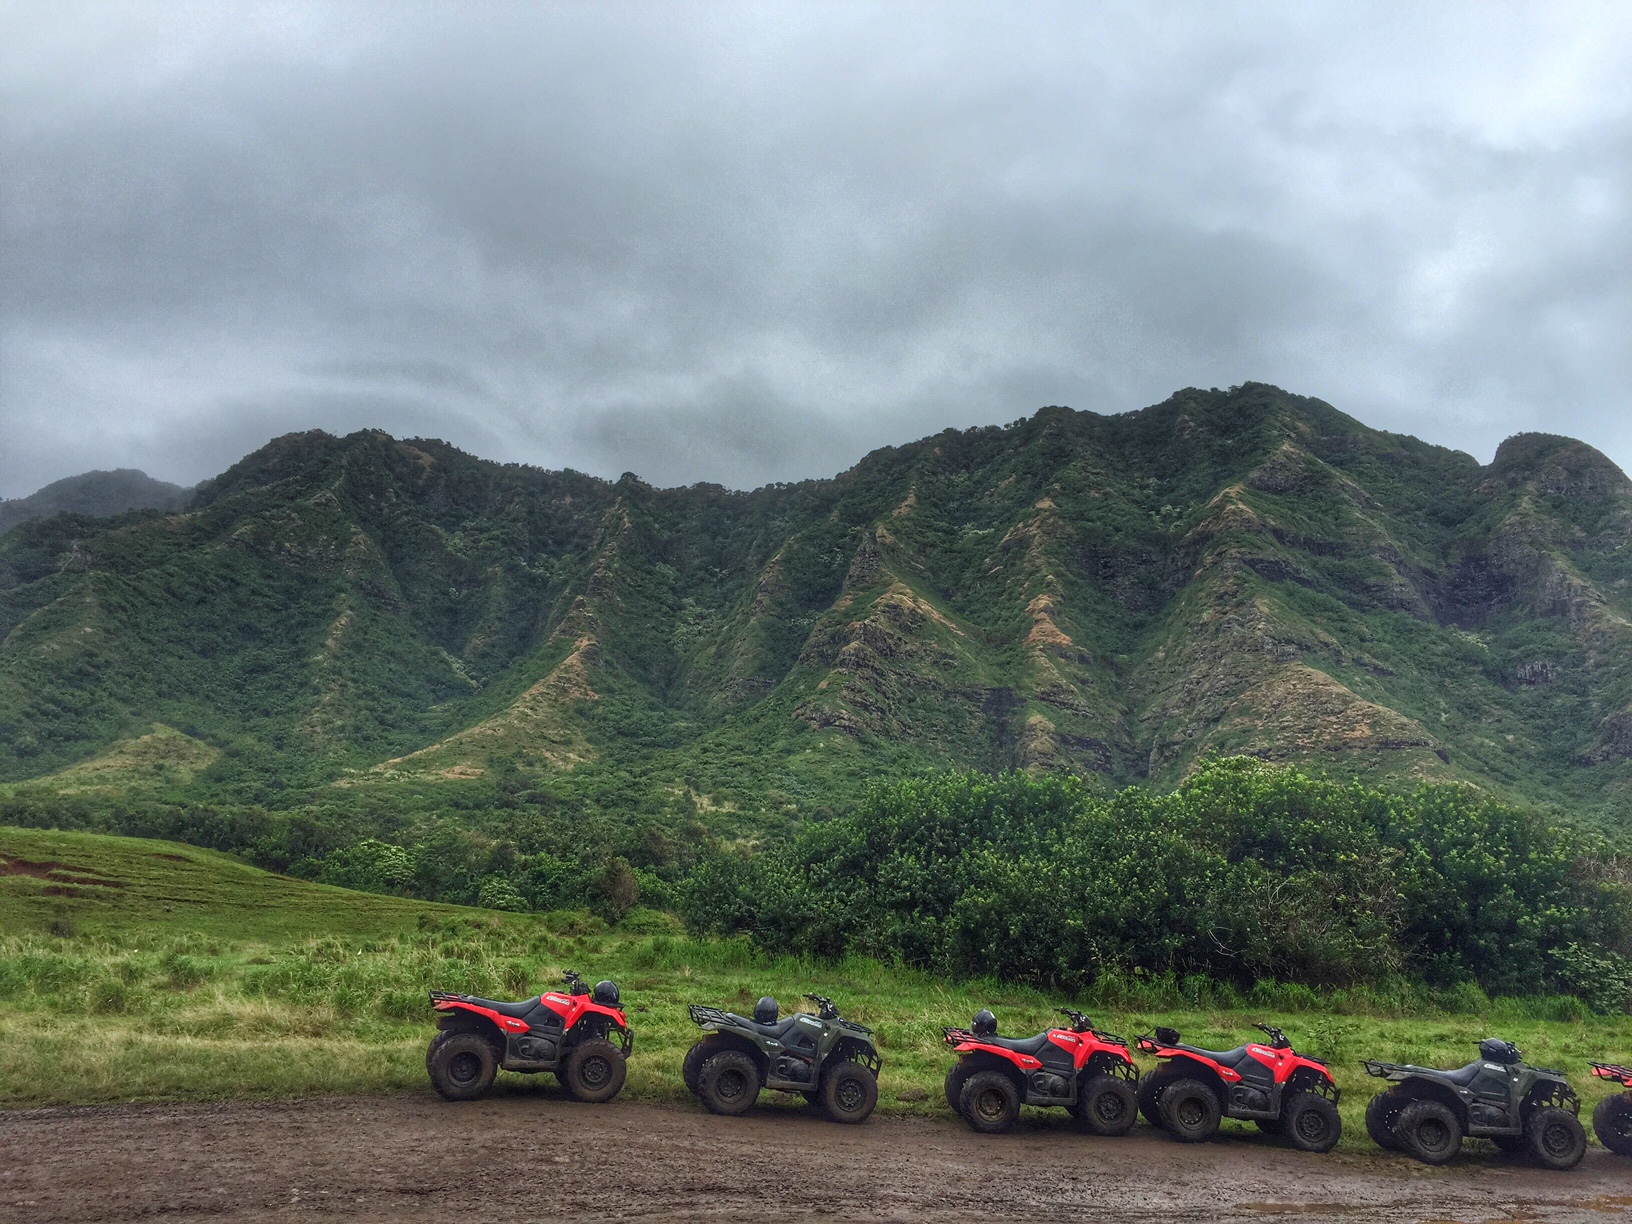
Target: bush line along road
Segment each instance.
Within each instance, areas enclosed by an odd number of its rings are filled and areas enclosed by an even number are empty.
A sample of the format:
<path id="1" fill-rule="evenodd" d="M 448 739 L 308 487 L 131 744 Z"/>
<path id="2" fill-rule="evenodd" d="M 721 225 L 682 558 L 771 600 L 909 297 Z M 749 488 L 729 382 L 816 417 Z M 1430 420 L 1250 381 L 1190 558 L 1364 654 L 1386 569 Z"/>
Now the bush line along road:
<path id="1" fill-rule="evenodd" d="M 716 1143 L 779 1144 L 781 1166 L 771 1180 L 799 1200 L 847 1215 L 1028 1214 L 1065 1204 L 1077 1215 L 1134 1218 L 1106 1207 L 1113 1187 L 1161 1218 L 1257 1218 L 1250 1203 L 1346 1203 L 1381 1220 L 1407 1205 L 1425 1217 L 1510 1218 L 1519 1203 L 1535 1218 L 1596 1218 L 1627 1207 L 1632 1170 L 1596 1147 L 1571 1175 L 1543 1175 L 1527 1158 L 1470 1146 L 1447 1182 L 1409 1177 L 1421 1165 L 1378 1151 L 1366 1137 L 1363 1058 L 1383 1054 L 1426 1067 L 1461 1064 L 1475 1039 L 1500 1031 L 1538 1064 L 1567 1067 L 1588 1111 L 1618 1090 L 1585 1074 L 1587 1063 L 1632 1046 L 1626 1015 L 1595 1016 L 1574 999 L 1487 999 L 1475 992 L 1391 1005 L 1362 991 L 1317 993 L 1263 982 L 1246 994 L 1205 980 L 1152 977 L 1111 982 L 1114 993 L 1079 992 L 1078 1005 L 1121 1033 L 1148 1033 L 1166 1019 L 1199 1048 L 1228 1047 L 1256 1020 L 1280 1015 L 1301 1053 L 1326 1059 L 1342 1092 L 1343 1139 L 1325 1159 L 1284 1150 L 1276 1137 L 1226 1123 L 1229 1141 L 1174 1151 L 1171 1140 L 1147 1126 L 1108 1143 L 1084 1136 L 1076 1121 L 1043 1111 L 996 1143 L 951 1122 L 940 1095 L 953 1057 L 941 1025 L 990 1004 L 1013 1033 L 1050 1024 L 1053 992 L 989 981 L 960 983 L 855 957 L 834 964 L 768 956 L 741 939 L 690 939 L 667 916 L 637 909 L 614 929 L 588 914 L 499 915 L 336 889 L 259 872 L 225 856 L 174 843 L 0 828 L 0 1102 L 0 1209 L 25 1219 L 118 1218 L 162 1212 L 277 1216 L 299 1201 L 362 1195 L 354 1210 L 411 1218 L 441 1195 L 474 1196 L 494 1212 L 528 1200 L 493 1178 L 426 1169 L 422 1154 L 496 1126 L 479 1150 L 512 1161 L 539 1160 L 533 1134 L 562 1128 L 622 1154 L 597 1171 L 573 1162 L 560 1203 L 700 1218 L 745 1210 L 765 1188 L 763 1163 L 721 1160 Z M 426 1104 L 427 985 L 516 998 L 567 967 L 594 968 L 624 983 L 618 1005 L 639 1036 L 620 1103 L 603 1110 L 578 1108 L 541 1077 L 500 1076 L 492 1101 Z M 802 1100 L 773 1093 L 747 1118 L 708 1118 L 699 1110 L 652 1113 L 648 1102 L 686 1099 L 683 1057 L 700 1033 L 685 1005 L 712 1002 L 743 1012 L 766 990 L 785 999 L 830 980 L 847 1019 L 866 1025 L 885 1061 L 877 1117 L 860 1130 L 819 1124 Z M 111 1114 L 51 1108 L 73 1103 L 357 1094 L 390 1093 L 383 1101 L 115 1107 Z M 1069 1171 L 1040 1187 L 1026 1160 Z M 229 1204 L 219 1183 L 226 1168 L 244 1179 Z M 854 1175 L 838 1178 L 830 1161 L 840 1151 Z M 1221 1196 L 1216 1178 L 1244 1188 Z"/>

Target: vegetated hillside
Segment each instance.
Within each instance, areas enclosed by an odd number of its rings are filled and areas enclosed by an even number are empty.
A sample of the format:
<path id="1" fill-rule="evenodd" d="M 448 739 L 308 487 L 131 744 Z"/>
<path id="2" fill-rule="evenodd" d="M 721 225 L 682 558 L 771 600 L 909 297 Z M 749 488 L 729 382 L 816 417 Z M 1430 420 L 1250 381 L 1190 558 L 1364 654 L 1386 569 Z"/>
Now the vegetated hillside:
<path id="1" fill-rule="evenodd" d="M 637 812 L 729 831 L 847 806 L 869 777 L 950 766 L 1081 773 L 1109 785 L 1176 782 L 1208 751 L 1248 753 L 1381 780 L 1469 779 L 1506 795 L 1614 818 L 1626 812 L 1632 763 L 1632 482 L 1595 449 L 1564 438 L 1526 434 L 1506 441 L 1492 464 L 1365 426 L 1321 402 L 1252 384 L 1228 391 L 1188 389 L 1144 411 L 1110 417 L 1052 407 L 1011 425 L 950 432 L 872 454 L 839 477 L 737 493 L 707 485 L 672 490 L 476 460 L 441 442 L 313 433 L 281 437 L 199 489 L 186 513 L 32 521 L 0 540 L 0 776 L 34 793 L 151 794 L 282 807 L 493 809 L 522 798 L 540 811 Z"/>
<path id="2" fill-rule="evenodd" d="M 117 469 L 112 471 L 93 471 L 56 481 L 25 497 L 0 501 L 0 534 L 27 520 L 63 513 L 90 516 L 110 516 L 143 509 L 170 511 L 182 509 L 193 491 L 174 484 L 154 479 L 136 469 Z"/>
<path id="3" fill-rule="evenodd" d="M 217 852 L 172 842 L 50 830 L 17 829 L 0 825 L 0 931 L 15 936 L 38 934 L 148 939 L 187 933 L 231 940 L 289 942 L 321 936 L 367 938 L 412 929 L 422 917 L 441 922 L 467 913 L 453 907 L 397 897 L 368 894 L 272 874 Z"/>
<path id="4" fill-rule="evenodd" d="M 585 913 L 509 915 L 354 893 L 274 876 L 190 845 L 0 827 L 0 1108 L 137 1100 L 289 1098 L 330 1093 L 429 1093 L 423 1058 L 433 1027 L 427 987 L 520 999 L 558 982 L 563 968 L 617 980 L 637 1038 L 621 1099 L 694 1100 L 681 1082 L 681 1057 L 698 1036 L 685 1005 L 705 1001 L 741 1011 L 769 992 L 791 1013 L 805 990 L 833 995 L 846 1016 L 871 1026 L 885 1058 L 883 1112 L 944 1114 L 941 1082 L 951 1059 L 938 1028 L 990 1006 L 1009 1035 L 1029 1034 L 1054 1023 L 1053 1008 L 1071 1002 L 1111 1029 L 1132 1034 L 1170 1023 L 1203 1046 L 1234 1046 L 1265 1018 L 1285 1026 L 1301 1051 L 1328 1059 L 1342 1089 L 1347 1145 L 1368 1148 L 1361 1114 L 1372 1090 L 1358 1059 L 1383 1055 L 1428 1065 L 1457 1065 L 1492 1030 L 1517 1041 L 1533 1061 L 1568 1068 L 1589 1110 L 1610 1086 L 1586 1076 L 1586 1062 L 1632 1041 L 1632 1021 L 1568 998 L 1490 999 L 1470 984 L 1445 992 L 1409 988 L 1320 990 L 1261 978 L 1246 991 L 1196 975 L 1102 975 L 1091 987 L 1046 989 L 984 978 L 970 983 L 851 955 L 838 965 L 765 955 L 743 940 L 687 938 L 668 916 L 637 909 L 612 929 Z M 554 1077 L 502 1074 L 498 1093 L 559 1095 Z M 771 1101 L 761 1108 L 804 1107 L 799 1099 Z"/>

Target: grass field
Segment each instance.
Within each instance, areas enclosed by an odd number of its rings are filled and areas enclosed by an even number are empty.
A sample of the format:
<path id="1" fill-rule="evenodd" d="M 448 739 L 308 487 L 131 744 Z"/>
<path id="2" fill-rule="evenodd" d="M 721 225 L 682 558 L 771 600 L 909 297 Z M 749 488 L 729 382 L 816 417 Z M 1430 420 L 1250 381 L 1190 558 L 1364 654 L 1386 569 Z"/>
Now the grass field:
<path id="1" fill-rule="evenodd" d="M 696 1034 L 683 1005 L 704 1000 L 742 1011 L 767 992 L 790 1010 L 807 988 L 834 996 L 846 1016 L 875 1027 L 885 1061 L 880 1108 L 895 1112 L 941 1111 L 940 1082 L 949 1063 L 939 1029 L 990 1005 L 1007 1034 L 1031 1033 L 1049 1024 L 1051 1008 L 1069 1000 L 991 982 L 956 983 L 867 961 L 821 964 L 763 957 L 742 941 L 692 940 L 667 915 L 637 910 L 615 930 L 584 914 L 505 915 L 360 893 L 274 876 L 215 853 L 173 843 L 0 827 L 0 1107 L 152 1100 L 288 1097 L 320 1093 L 428 1092 L 422 1054 L 433 1029 L 425 992 L 430 987 L 517 999 L 554 984 L 564 967 L 619 981 L 637 1038 L 625 1094 L 644 1099 L 683 1100 L 679 1061 Z M 1266 985 L 1236 1007 L 1220 1007 L 1205 988 L 1160 981 L 1119 988 L 1114 999 L 1082 1000 L 1098 1024 L 1129 1036 L 1169 1022 L 1195 1044 L 1231 1046 L 1246 1038 L 1255 1019 L 1279 1023 L 1302 1051 L 1329 1059 L 1344 1093 L 1345 1147 L 1365 1148 L 1362 1111 L 1375 1086 L 1356 1065 L 1361 1056 L 1451 1066 L 1470 1060 L 1477 1039 L 1496 1034 L 1517 1042 L 1531 1062 L 1565 1068 L 1583 1097 L 1583 1116 L 1607 1090 L 1587 1075 L 1588 1058 L 1626 1061 L 1632 1053 L 1632 1018 L 1589 1016 L 1574 1000 L 1470 1000 L 1466 1011 L 1396 1015 L 1372 1002 Z M 505 1075 L 510 1091 L 557 1091 L 552 1078 Z"/>

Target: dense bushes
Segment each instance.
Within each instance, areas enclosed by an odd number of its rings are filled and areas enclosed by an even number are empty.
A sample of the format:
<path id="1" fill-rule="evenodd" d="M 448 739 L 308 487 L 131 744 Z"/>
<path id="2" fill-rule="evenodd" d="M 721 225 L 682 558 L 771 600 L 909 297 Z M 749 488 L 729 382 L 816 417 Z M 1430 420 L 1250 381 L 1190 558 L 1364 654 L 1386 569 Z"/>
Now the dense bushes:
<path id="1" fill-rule="evenodd" d="M 1081 988 L 1108 973 L 1198 974 L 1239 986 L 1270 978 L 1329 987 L 1379 983 L 1400 973 L 1441 988 L 1470 981 L 1497 995 L 1565 990 L 1603 1006 L 1624 1004 L 1632 984 L 1628 891 L 1596 868 L 1604 854 L 1596 840 L 1490 800 L 1471 788 L 1441 785 L 1402 795 L 1325 781 L 1244 758 L 1209 762 L 1176 791 L 1160 796 L 1134 787 L 1106 801 L 1069 779 L 959 774 L 878 786 L 852 816 L 814 827 L 767 855 L 722 852 L 698 865 L 683 888 L 682 907 L 694 926 L 721 932 L 745 931 L 766 948 L 827 956 L 860 953 L 961 974 L 991 974 Z"/>
<path id="2" fill-rule="evenodd" d="M 65 800 L 0 802 L 0 822 L 167 837 L 237 853 L 263 866 L 346 887 L 505 910 L 588 909 L 615 921 L 636 905 L 679 909 L 698 930 L 747 934 L 766 951 L 832 958 L 859 954 L 940 971 L 1115 992 L 1117 981 L 1194 980 L 1241 992 L 1270 980 L 1320 988 L 1381 987 L 1406 980 L 1441 992 L 1474 986 L 1495 996 L 1566 992 L 1602 1010 L 1624 1006 L 1632 990 L 1632 894 L 1600 839 L 1493 801 L 1472 787 L 1436 786 L 1402 794 L 1327 781 L 1243 758 L 1208 761 L 1178 789 L 1162 796 L 1136 787 L 1104 799 L 1070 778 L 957 774 L 880 784 L 850 816 L 811 825 L 765 850 L 706 846 L 700 828 L 673 836 L 659 828 L 561 810 L 489 814 L 487 829 L 470 827 L 482 814 L 419 815 L 396 824 L 357 812 L 308 813 Z"/>

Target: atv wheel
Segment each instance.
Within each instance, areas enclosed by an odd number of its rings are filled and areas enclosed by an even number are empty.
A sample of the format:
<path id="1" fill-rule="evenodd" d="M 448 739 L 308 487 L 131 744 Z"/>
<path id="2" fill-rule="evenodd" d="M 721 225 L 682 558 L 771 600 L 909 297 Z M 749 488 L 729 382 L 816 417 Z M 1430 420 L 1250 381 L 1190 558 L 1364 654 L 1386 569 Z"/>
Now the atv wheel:
<path id="1" fill-rule="evenodd" d="M 721 1040 L 718 1034 L 709 1034 L 699 1039 L 688 1051 L 683 1060 L 682 1067 L 682 1077 L 687 1089 L 697 1096 L 699 1091 L 698 1080 L 703 1063 L 713 1054 L 724 1048 L 728 1048 Z"/>
<path id="2" fill-rule="evenodd" d="M 1577 1117 L 1566 1110 L 1555 1106 L 1548 1106 L 1534 1111 L 1526 1125 L 1526 1133 L 1529 1138 L 1532 1154 L 1545 1168 L 1562 1171 L 1574 1168 L 1582 1159 L 1586 1150 L 1587 1140 L 1585 1131 Z"/>
<path id="3" fill-rule="evenodd" d="M 1292 1093 L 1282 1109 L 1281 1132 L 1288 1144 L 1296 1150 L 1314 1153 L 1327 1153 L 1336 1145 L 1341 1135 L 1341 1119 L 1336 1105 L 1326 1097 L 1307 1091 L 1299 1091 Z"/>
<path id="4" fill-rule="evenodd" d="M 1221 1108 L 1216 1094 L 1204 1083 L 1191 1079 L 1178 1079 L 1165 1087 L 1161 1092 L 1160 1109 L 1165 1128 L 1179 1141 L 1192 1143 L 1209 1141 L 1217 1134 L 1221 1120 Z"/>
<path id="5" fill-rule="evenodd" d="M 854 1124 L 864 1121 L 873 1111 L 877 1103 L 878 1088 L 876 1079 L 868 1068 L 858 1063 L 846 1060 L 833 1065 L 824 1076 L 820 1090 L 820 1100 L 828 1115 L 835 1122 Z"/>
<path id="6" fill-rule="evenodd" d="M 761 1085 L 759 1072 L 753 1059 L 741 1050 L 727 1049 L 712 1055 L 705 1060 L 698 1074 L 698 1096 L 709 1111 L 717 1114 L 733 1116 L 745 1113 L 756 1101 Z"/>
<path id="7" fill-rule="evenodd" d="M 1163 1070 L 1153 1070 L 1143 1073 L 1138 1082 L 1136 1092 L 1137 1102 L 1140 1113 L 1150 1125 L 1159 1128 L 1164 1126 L 1160 1110 L 1160 1100 L 1164 1090 L 1173 1077 Z"/>
<path id="8" fill-rule="evenodd" d="M 561 1080 L 568 1093 L 578 1101 L 586 1103 L 604 1103 L 617 1095 L 624 1083 L 626 1074 L 626 1062 L 621 1052 L 609 1042 L 599 1039 L 592 1039 L 578 1044 L 569 1051 Z"/>
<path id="9" fill-rule="evenodd" d="M 972 1075 L 967 1079 L 961 1095 L 959 1111 L 971 1128 L 981 1133 L 992 1134 L 1004 1133 L 1013 1127 L 1018 1118 L 1021 1101 L 1019 1090 L 1009 1075 L 1000 1071 L 982 1071 Z"/>
<path id="10" fill-rule="evenodd" d="M 1455 1158 L 1461 1148 L 1463 1132 L 1459 1119 L 1450 1108 L 1434 1100 L 1418 1099 L 1410 1102 L 1401 1109 L 1394 1128 L 1401 1150 L 1425 1164 L 1442 1165 Z"/>
<path id="11" fill-rule="evenodd" d="M 1128 1133 L 1137 1118 L 1137 1097 L 1133 1085 L 1123 1078 L 1109 1074 L 1099 1074 L 1088 1079 L 1081 1090 L 1076 1111 L 1079 1119 L 1092 1133 L 1103 1136 L 1119 1136 Z"/>
<path id="12" fill-rule="evenodd" d="M 1368 1135 L 1377 1146 L 1388 1151 L 1403 1151 L 1403 1147 L 1394 1128 L 1400 1113 L 1407 1101 L 1394 1089 L 1389 1089 L 1376 1094 L 1367 1105 L 1365 1118 Z"/>
<path id="13" fill-rule="evenodd" d="M 1594 1130 L 1600 1143 L 1610 1152 L 1624 1156 L 1632 1155 L 1632 1098 L 1624 1093 L 1603 1099 L 1595 1109 L 1592 1117 Z"/>
<path id="14" fill-rule="evenodd" d="M 432 1043 L 427 1055 L 427 1067 L 433 1088 L 445 1099 L 451 1101 L 471 1100 L 484 1095 L 492 1085 L 497 1071 L 497 1059 L 491 1044 L 480 1033 L 466 1032 L 441 1033 Z"/>
<path id="15" fill-rule="evenodd" d="M 963 1089 L 970 1073 L 968 1069 L 961 1060 L 948 1070 L 944 1083 L 945 1096 L 948 1105 L 955 1114 L 961 1115 L 961 1098 Z"/>

